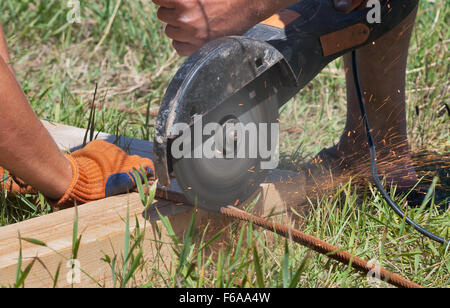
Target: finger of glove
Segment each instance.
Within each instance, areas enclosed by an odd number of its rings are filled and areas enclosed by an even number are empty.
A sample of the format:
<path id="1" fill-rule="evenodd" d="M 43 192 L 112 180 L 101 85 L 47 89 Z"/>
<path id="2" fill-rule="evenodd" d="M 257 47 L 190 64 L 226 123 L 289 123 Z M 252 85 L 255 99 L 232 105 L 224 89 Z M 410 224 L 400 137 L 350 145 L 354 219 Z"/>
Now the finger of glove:
<path id="1" fill-rule="evenodd" d="M 98 166 L 100 172 L 105 176 L 105 180 L 110 174 L 128 172 L 134 168 L 138 168 L 140 164 L 144 166 L 153 166 L 150 160 L 142 158 L 138 156 L 131 156 L 129 155 L 119 147 L 113 144 L 101 140 L 97 140 L 90 143 L 84 148 L 73 153 L 71 156 L 77 159 L 89 159 L 92 165 Z"/>

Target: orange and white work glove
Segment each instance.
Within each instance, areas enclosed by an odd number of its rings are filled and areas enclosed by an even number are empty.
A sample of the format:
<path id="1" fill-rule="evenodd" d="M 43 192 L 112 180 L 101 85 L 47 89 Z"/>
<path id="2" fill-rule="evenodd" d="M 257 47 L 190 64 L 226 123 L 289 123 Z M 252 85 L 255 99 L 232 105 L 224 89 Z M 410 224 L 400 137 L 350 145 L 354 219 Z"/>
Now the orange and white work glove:
<path id="1" fill-rule="evenodd" d="M 84 148 L 66 156 L 72 166 L 73 172 L 73 178 L 69 187 L 62 198 L 58 201 L 53 203 L 53 207 L 57 209 L 65 208 L 89 202 L 132 191 L 136 186 L 136 180 L 141 181 L 144 179 L 151 183 L 155 180 L 154 163 L 149 159 L 136 156 L 131 156 L 118 147 L 108 142 L 96 140 L 90 143 Z M 135 179 L 135 172 L 137 172 L 140 178 Z"/>

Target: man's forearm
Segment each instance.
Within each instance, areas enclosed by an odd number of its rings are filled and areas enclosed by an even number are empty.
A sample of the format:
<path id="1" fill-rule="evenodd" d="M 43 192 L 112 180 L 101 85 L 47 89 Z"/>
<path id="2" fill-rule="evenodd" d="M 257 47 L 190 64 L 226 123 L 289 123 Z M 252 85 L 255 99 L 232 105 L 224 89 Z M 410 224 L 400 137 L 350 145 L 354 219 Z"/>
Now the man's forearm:
<path id="1" fill-rule="evenodd" d="M 0 61 L 0 114 L 3 118 L 0 122 L 0 166 L 5 168 L 52 199 L 58 199 L 63 195 L 72 178 L 72 170 L 70 165 L 58 148 L 31 108 L 26 98 L 14 76 L 1 56 Z"/>

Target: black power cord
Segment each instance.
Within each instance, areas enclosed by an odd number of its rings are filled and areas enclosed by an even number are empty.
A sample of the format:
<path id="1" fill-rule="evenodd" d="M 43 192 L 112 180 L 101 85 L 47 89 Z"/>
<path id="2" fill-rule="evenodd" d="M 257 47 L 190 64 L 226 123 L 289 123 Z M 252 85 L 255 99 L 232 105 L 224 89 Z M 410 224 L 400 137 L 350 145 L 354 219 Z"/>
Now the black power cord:
<path id="1" fill-rule="evenodd" d="M 441 244 L 446 245 L 450 243 L 443 238 L 430 232 L 419 225 L 409 218 L 390 197 L 381 183 L 378 173 L 377 168 L 377 162 L 375 144 L 373 136 L 371 132 L 366 110 L 365 105 L 363 99 L 363 94 L 361 88 L 358 69 L 356 51 L 352 51 L 352 57 L 353 75 L 356 87 L 361 114 L 363 120 L 365 124 L 366 132 L 368 138 L 368 142 L 370 150 L 370 154 L 372 175 L 376 185 L 379 191 L 383 197 L 396 214 L 398 215 L 419 232 L 425 236 Z"/>

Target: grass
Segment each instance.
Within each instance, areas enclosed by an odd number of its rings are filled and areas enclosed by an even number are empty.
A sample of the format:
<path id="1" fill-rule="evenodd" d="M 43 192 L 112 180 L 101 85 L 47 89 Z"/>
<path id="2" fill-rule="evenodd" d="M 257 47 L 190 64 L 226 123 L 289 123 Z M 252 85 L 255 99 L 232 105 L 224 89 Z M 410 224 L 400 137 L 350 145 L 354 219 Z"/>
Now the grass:
<path id="1" fill-rule="evenodd" d="M 116 13 L 117 0 L 82 1 L 82 24 L 67 24 L 66 17 L 68 10 L 64 0 L 5 0 L 0 2 L 0 19 L 7 34 L 15 69 L 26 94 L 40 118 L 86 128 L 90 119 L 89 109 L 96 89 L 95 129 L 141 139 L 152 139 L 154 119 L 146 115 L 146 111 L 156 111 L 169 81 L 182 61 L 172 50 L 155 15 L 155 8 L 151 2 L 139 0 L 122 1 Z M 209 252 L 210 243 L 201 230 L 189 229 L 184 240 L 174 239 L 170 244 L 174 250 L 173 260 L 144 260 L 140 254 L 140 242 L 144 238 L 142 234 L 128 234 L 125 239 L 128 249 L 120 256 L 105 256 L 104 261 L 110 264 L 118 287 L 262 287 L 367 287 L 374 286 L 356 272 L 276 236 L 273 241 L 250 224 L 243 225 L 235 223 L 223 234 L 230 237 L 225 247 L 214 255 Z M 312 210 L 304 219 L 303 230 L 366 259 L 375 260 L 384 267 L 427 287 L 448 287 L 450 280 L 450 255 L 443 248 L 413 231 L 397 218 L 377 192 L 371 186 L 362 189 L 348 183 L 330 194 L 308 200 Z M 445 0 L 420 1 L 420 10 L 413 36 L 407 73 L 408 133 L 414 153 L 435 153 L 437 158 L 430 163 L 420 165 L 417 170 L 430 181 L 436 176 L 448 195 L 449 181 L 449 71 L 448 54 L 450 9 Z M 283 108 L 281 115 L 283 166 L 293 168 L 338 140 L 345 123 L 345 85 L 342 60 L 336 60 L 299 95 Z M 20 196 L 12 198 L 2 193 L 0 197 L 0 227 L 52 212 L 42 196 Z M 448 239 L 450 220 L 449 211 L 439 210 L 432 197 L 426 206 L 408 210 L 408 214 L 419 223 Z M 18 270 L 17 286 L 26 285 L 27 268 Z M 143 204 L 148 206 L 152 197 L 141 193 Z M 163 227 L 170 231 L 170 223 L 162 217 Z M 144 283 L 136 281 L 141 276 L 147 277 Z M 74 244 L 80 235 L 75 232 Z"/>

